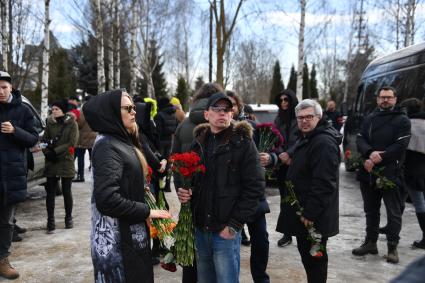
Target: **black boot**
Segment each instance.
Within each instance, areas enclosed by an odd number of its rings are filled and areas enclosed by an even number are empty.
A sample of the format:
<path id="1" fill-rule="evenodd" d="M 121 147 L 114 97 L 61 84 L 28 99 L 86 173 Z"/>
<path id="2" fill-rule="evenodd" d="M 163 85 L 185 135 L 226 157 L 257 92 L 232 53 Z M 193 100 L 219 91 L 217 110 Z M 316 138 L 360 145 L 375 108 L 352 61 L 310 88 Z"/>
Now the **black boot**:
<path id="1" fill-rule="evenodd" d="M 49 218 L 47 222 L 47 234 L 53 234 L 55 229 L 55 222 L 54 218 Z"/>
<path id="2" fill-rule="evenodd" d="M 77 177 L 73 179 L 72 182 L 85 182 L 84 176 L 79 174 L 80 175 L 75 176 Z"/>
<path id="3" fill-rule="evenodd" d="M 366 238 L 362 245 L 359 247 L 352 250 L 352 254 L 358 256 L 362 256 L 368 254 L 378 254 L 378 251 L 376 241 L 373 241 L 367 238 Z"/>
<path id="4" fill-rule="evenodd" d="M 388 246 L 387 262 L 396 264 L 397 263 L 399 262 L 398 252 L 397 251 L 397 247 L 398 243 L 394 242 L 388 242 L 387 246 Z"/>
<path id="5" fill-rule="evenodd" d="M 292 243 L 292 236 L 283 235 L 281 239 L 278 240 L 277 245 L 280 247 L 284 247 Z"/>
<path id="6" fill-rule="evenodd" d="M 416 215 L 421 229 L 422 231 L 423 237 L 422 235 L 422 240 L 418 241 L 414 241 L 412 246 L 416 248 L 425 249 L 425 213 L 417 213 Z"/>
<path id="7" fill-rule="evenodd" d="M 73 221 L 72 217 L 65 217 L 65 229 L 72 229 L 73 227 Z"/>
<path id="8" fill-rule="evenodd" d="M 14 226 L 14 230 L 19 234 L 21 234 L 26 233 L 27 229 L 25 228 L 23 228 L 19 226 L 16 224 Z"/>
<path id="9" fill-rule="evenodd" d="M 13 232 L 12 242 L 18 242 L 22 241 L 22 236 L 21 238 L 15 229 Z"/>

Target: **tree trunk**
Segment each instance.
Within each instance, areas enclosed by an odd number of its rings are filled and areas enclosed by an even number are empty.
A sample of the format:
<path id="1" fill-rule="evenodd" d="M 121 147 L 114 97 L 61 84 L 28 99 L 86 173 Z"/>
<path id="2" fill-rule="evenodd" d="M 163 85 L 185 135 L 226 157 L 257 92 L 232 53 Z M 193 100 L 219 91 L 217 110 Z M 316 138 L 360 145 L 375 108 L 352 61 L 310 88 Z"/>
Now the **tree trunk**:
<path id="1" fill-rule="evenodd" d="M 303 77 L 304 55 L 304 38 L 305 20 L 306 4 L 306 0 L 300 0 L 301 10 L 301 15 L 300 26 L 299 35 L 298 56 L 298 60 L 297 81 L 297 89 L 296 94 L 299 101 L 303 100 L 302 99 L 303 83 Z"/>
<path id="2" fill-rule="evenodd" d="M 413 33 L 414 17 L 416 5 L 416 1 L 414 0 L 408 0 L 408 2 L 406 5 L 406 17 L 405 28 L 404 47 L 405 47 L 409 46 L 413 44 Z"/>
<path id="3" fill-rule="evenodd" d="M 237 17 L 240 11 L 243 1 L 244 0 L 240 0 L 239 2 L 231 23 L 227 30 L 226 23 L 226 14 L 224 4 L 225 1 L 220 1 L 220 5 L 221 6 L 217 7 L 217 1 L 215 0 L 210 4 L 213 10 L 215 20 L 216 28 L 216 54 L 217 58 L 216 63 L 216 82 L 223 86 L 224 80 L 224 71 L 223 73 L 224 65 L 224 57 L 226 50 L 227 45 L 235 26 Z"/>
<path id="4" fill-rule="evenodd" d="M 114 30 L 115 34 L 114 47 L 114 68 L 115 72 L 114 77 L 114 89 L 116 89 L 120 88 L 120 67 L 121 63 L 120 52 L 120 21 L 119 6 L 119 2 L 116 0 L 114 0 L 114 12 L 115 22 L 114 20 L 115 25 Z"/>
<path id="5" fill-rule="evenodd" d="M 1 3 L 1 20 L 2 28 L 1 26 L 2 42 L 2 69 L 8 71 L 8 67 L 9 47 L 9 34 L 7 29 L 9 21 L 9 0 L 2 0 Z"/>
<path id="6" fill-rule="evenodd" d="M 44 34 L 44 44 L 43 48 L 42 67 L 42 71 L 41 94 L 41 116 L 42 120 L 46 119 L 48 115 L 48 93 L 49 71 L 49 67 L 50 45 L 50 35 L 49 28 L 50 24 L 49 11 L 50 0 L 45 0 L 45 11 Z"/>
<path id="7" fill-rule="evenodd" d="M 210 6 L 210 10 L 209 27 L 209 74 L 208 79 L 209 77 L 209 82 L 212 82 L 212 72 L 213 66 L 212 68 L 213 45 L 213 8 L 211 4 Z"/>
<path id="8" fill-rule="evenodd" d="M 103 28 L 103 23 L 102 19 L 101 12 L 100 0 L 92 0 L 93 9 L 95 13 L 96 25 L 97 52 L 97 74 L 98 88 L 98 92 L 101 93 L 105 91 L 105 76 L 104 55 L 104 51 Z"/>
<path id="9" fill-rule="evenodd" d="M 8 18 L 9 22 L 8 23 L 9 35 L 8 39 L 9 37 L 8 44 L 9 42 L 8 55 L 8 63 L 7 67 L 10 74 L 12 76 L 14 75 L 12 63 L 13 62 L 12 58 L 13 58 L 13 18 L 12 10 L 13 6 L 12 0 L 9 0 L 9 5 Z"/>

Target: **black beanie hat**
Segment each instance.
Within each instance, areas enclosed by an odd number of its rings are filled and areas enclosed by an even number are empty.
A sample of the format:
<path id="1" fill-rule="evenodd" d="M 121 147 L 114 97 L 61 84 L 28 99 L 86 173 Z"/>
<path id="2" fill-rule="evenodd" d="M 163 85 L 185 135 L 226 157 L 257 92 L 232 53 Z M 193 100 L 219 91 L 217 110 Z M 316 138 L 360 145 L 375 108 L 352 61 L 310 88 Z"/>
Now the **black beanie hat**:
<path id="1" fill-rule="evenodd" d="M 57 101 L 56 101 L 52 103 L 52 107 L 55 106 L 61 109 L 64 114 L 66 114 L 67 113 L 69 109 L 67 100 L 59 100 Z"/>

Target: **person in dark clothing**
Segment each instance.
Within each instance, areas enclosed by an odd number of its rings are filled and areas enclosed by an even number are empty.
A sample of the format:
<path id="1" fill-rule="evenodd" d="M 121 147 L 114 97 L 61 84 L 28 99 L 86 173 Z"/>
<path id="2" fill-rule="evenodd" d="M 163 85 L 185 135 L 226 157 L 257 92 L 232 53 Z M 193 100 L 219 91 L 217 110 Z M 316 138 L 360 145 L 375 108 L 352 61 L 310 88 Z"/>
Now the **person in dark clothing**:
<path id="1" fill-rule="evenodd" d="M 274 122 L 284 139 L 284 143 L 281 149 L 278 150 L 277 154 L 279 158 L 276 158 L 274 154 L 270 154 L 270 162 L 273 166 L 278 164 L 277 180 L 281 197 L 283 200 L 285 182 L 288 168 L 288 161 L 290 157 L 290 149 L 295 143 L 298 138 L 298 128 L 295 113 L 295 106 L 299 103 L 295 93 L 291 89 L 286 89 L 275 97 L 275 104 L 280 108 Z M 284 234 L 281 239 L 278 240 L 277 244 L 280 248 L 286 246 L 292 243 L 292 236 Z M 283 203 L 281 203 L 280 210 L 282 214 L 282 207 Z M 281 226 L 278 221 L 277 226 Z"/>
<path id="2" fill-rule="evenodd" d="M 425 256 L 423 256 L 411 263 L 395 278 L 390 281 L 390 283 L 422 283 L 424 282 L 425 274 Z"/>
<path id="3" fill-rule="evenodd" d="M 268 262 L 269 250 L 269 243 L 266 219 L 265 214 L 271 212 L 267 201 L 264 194 L 260 200 L 254 221 L 247 223 L 248 230 L 251 237 L 251 242 L 245 234 L 245 244 L 244 241 L 244 236 L 245 232 L 243 228 L 241 232 L 242 239 L 241 244 L 247 245 L 247 241 L 251 244 L 250 267 L 252 278 L 255 283 L 267 283 L 271 281 L 266 271 Z M 242 99 L 233 91 L 226 90 L 225 92 L 231 101 L 234 118 L 237 121 L 248 121 L 253 126 L 254 134 L 254 141 L 257 147 L 258 147 L 258 136 L 255 122 L 247 119 L 244 113 L 244 105 Z M 261 153 L 260 154 L 260 163 L 261 161 Z"/>
<path id="4" fill-rule="evenodd" d="M 342 127 L 343 123 L 343 116 L 340 112 L 336 111 L 336 104 L 334 100 L 328 100 L 327 105 L 326 111 L 324 113 L 327 120 L 331 122 L 332 126 L 339 132 Z"/>
<path id="5" fill-rule="evenodd" d="M 151 120 L 150 115 L 152 103 L 148 102 L 135 102 L 136 110 L 136 120 L 139 130 L 139 139 L 141 144 L 142 150 L 146 157 L 148 165 L 153 169 L 151 179 L 150 188 L 155 197 L 158 198 L 160 187 L 160 179 L 163 178 L 166 170 L 167 160 L 162 157 L 159 151 L 160 146 L 159 142 L 159 138 L 156 133 L 155 123 Z M 160 243 L 158 238 L 154 238 L 152 241 L 152 264 L 156 265 L 160 263 Z"/>
<path id="6" fill-rule="evenodd" d="M 197 125 L 207 122 L 204 117 L 204 113 L 209 97 L 218 92 L 223 92 L 223 87 L 216 83 L 206 83 L 195 94 L 189 117 L 185 118 L 179 125 L 177 129 L 173 140 L 172 153 L 180 153 L 189 151 L 194 140 L 193 131 Z M 182 283 L 197 283 L 196 261 L 193 266 L 184 266 L 183 268 Z M 182 182 L 178 174 L 173 176 L 175 188 L 182 187 Z"/>
<path id="7" fill-rule="evenodd" d="M 339 233 L 339 192 L 338 194 L 340 157 L 339 146 L 342 141 L 342 135 L 338 132 L 324 119 L 320 105 L 315 100 L 305 99 L 298 104 L 295 108 L 298 126 L 301 136 L 292 149 L 291 159 L 287 174 L 287 181 L 291 182 L 297 199 L 303 209 L 300 217 L 292 203 L 284 202 L 282 212 L 279 216 L 277 231 L 296 236 L 298 249 L 307 275 L 308 282 L 326 282 L 327 278 L 328 258 L 326 247 L 328 238 Z M 306 228 L 312 226 L 321 234 L 321 243 L 323 256 L 315 258 L 310 252 L 313 243 L 309 239 L 308 233 Z M 285 196 L 288 195 L 285 189 Z"/>
<path id="8" fill-rule="evenodd" d="M 168 159 L 171 151 L 172 139 L 178 125 L 178 121 L 175 115 L 176 110 L 174 106 L 170 103 L 170 99 L 167 97 L 159 97 L 158 100 L 158 112 L 155 118 L 155 122 L 157 127 L 160 140 L 160 144 L 161 146 L 160 150 L 161 154 L 164 158 Z"/>
<path id="9" fill-rule="evenodd" d="M 401 102 L 401 107 L 405 107 L 406 110 L 411 123 L 411 138 L 406 153 L 404 172 L 404 177 L 407 190 L 414 206 L 419 225 L 422 232 L 422 239 L 418 241 L 413 242 L 412 246 L 416 248 L 425 249 L 425 180 L 425 112 L 422 110 L 423 106 L 421 101 L 415 98 L 411 98 Z"/>
<path id="10" fill-rule="evenodd" d="M 17 203 L 22 202 L 26 199 L 27 187 L 26 179 L 27 167 L 26 148 L 30 148 L 36 144 L 38 140 L 38 134 L 34 126 L 34 118 L 29 108 L 22 103 L 22 98 L 19 91 L 12 89 L 11 78 L 7 72 L 0 71 L 0 121 L 1 125 L 0 140 L 0 276 L 10 279 L 14 279 L 19 277 L 19 273 L 10 264 L 8 258 L 10 254 L 10 249 L 14 227 L 13 222 Z"/>
<path id="11" fill-rule="evenodd" d="M 178 188 L 178 196 L 181 203 L 185 203 L 193 197 L 192 205 L 195 229 L 195 239 L 198 282 L 239 282 L 240 258 L 240 232 L 244 223 L 253 221 L 256 213 L 259 201 L 263 195 L 265 186 L 264 171 L 261 167 L 257 150 L 252 138 L 252 127 L 245 121 L 231 123 L 232 115 L 232 104 L 229 98 L 223 93 L 217 93 L 208 98 L 207 109 L 204 114 L 208 124 L 202 124 L 194 129 L 195 139 L 191 149 L 201 155 L 201 162 L 206 166 L 206 173 L 195 182 L 193 191 L 185 188 Z"/>
<path id="12" fill-rule="evenodd" d="M 72 217 L 73 201 L 71 188 L 72 184 L 72 180 L 75 174 L 74 157 L 74 148 L 77 144 L 79 133 L 76 121 L 70 116 L 66 114 L 69 110 L 67 100 L 52 102 L 52 114 L 47 120 L 47 124 L 42 139 L 48 146 L 42 151 L 45 156 L 45 175 L 47 179 L 47 183 L 45 187 L 46 193 L 47 227 L 47 233 L 50 234 L 55 230 L 55 218 L 54 214 L 55 206 L 56 189 L 57 189 L 59 180 L 61 180 L 63 197 L 64 197 L 65 214 L 65 229 L 73 228 L 73 221 Z"/>
<path id="13" fill-rule="evenodd" d="M 170 155 L 172 146 L 172 139 L 179 123 L 175 115 L 177 109 L 170 103 L 170 99 L 167 97 L 159 97 L 158 100 L 158 112 L 155 117 L 155 121 L 158 132 L 160 144 L 160 151 L 162 158 L 168 159 Z M 165 178 L 164 190 L 170 192 L 170 178 Z M 163 180 L 160 181 L 163 182 Z"/>
<path id="14" fill-rule="evenodd" d="M 397 249 L 402 218 L 400 189 L 401 183 L 402 166 L 404 162 L 405 152 L 410 140 L 411 126 L 409 119 L 396 105 L 397 100 L 395 88 L 385 86 L 379 89 L 377 99 L 378 108 L 366 117 L 357 136 L 357 147 L 361 155 L 365 160 L 363 164 L 359 169 L 357 178 L 360 182 L 360 187 L 364 203 L 364 211 L 366 215 L 366 237 L 364 243 L 359 247 L 352 250 L 353 254 L 359 256 L 378 253 L 376 242 L 378 238 L 379 232 L 380 213 L 381 201 L 383 198 L 387 213 L 387 243 L 388 247 L 387 262 L 394 263 L 398 263 L 399 259 Z M 378 187 L 377 180 L 381 179 L 371 172 L 378 169 L 382 170 L 381 174 L 396 185 L 395 188 L 383 190 Z"/>
<path id="15" fill-rule="evenodd" d="M 92 161 L 93 169 L 92 219 L 91 250 L 95 282 L 107 283 L 136 282 L 153 282 L 153 271 L 150 252 L 149 229 L 146 222 L 147 218 L 168 218 L 172 216 L 166 211 L 158 210 L 150 210 L 144 199 L 145 176 L 147 172 L 147 165 L 140 146 L 137 126 L 135 122 L 135 107 L 129 95 L 121 90 L 113 90 L 95 96 L 83 106 L 83 112 L 90 127 L 99 134 L 94 144 Z"/>

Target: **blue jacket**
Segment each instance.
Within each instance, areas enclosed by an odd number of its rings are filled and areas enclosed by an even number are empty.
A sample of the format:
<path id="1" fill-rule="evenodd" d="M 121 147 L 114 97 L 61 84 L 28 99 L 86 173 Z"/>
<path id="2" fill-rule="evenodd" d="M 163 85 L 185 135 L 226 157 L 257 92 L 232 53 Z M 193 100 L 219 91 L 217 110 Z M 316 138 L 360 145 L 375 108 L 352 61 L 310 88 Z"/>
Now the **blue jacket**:
<path id="1" fill-rule="evenodd" d="M 27 166 L 26 155 L 26 148 L 34 146 L 38 140 L 38 134 L 34 126 L 34 117 L 29 108 L 23 104 L 20 92 L 13 89 L 12 94 L 13 97 L 11 103 L 0 103 L 0 122 L 10 121 L 15 129 L 15 133 L 11 134 L 0 132 L 0 205 L 12 204 L 24 201 L 26 197 L 27 186 L 26 181 Z"/>

